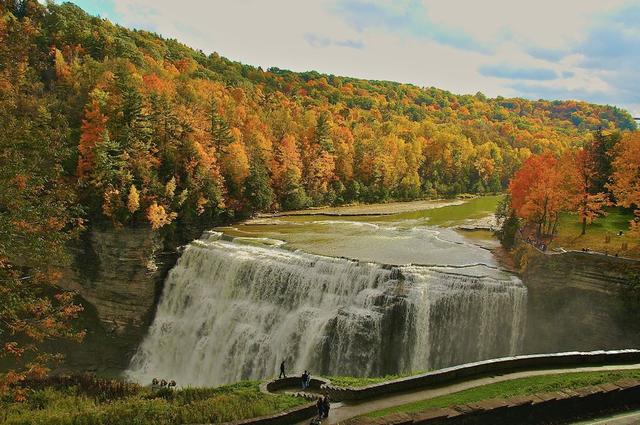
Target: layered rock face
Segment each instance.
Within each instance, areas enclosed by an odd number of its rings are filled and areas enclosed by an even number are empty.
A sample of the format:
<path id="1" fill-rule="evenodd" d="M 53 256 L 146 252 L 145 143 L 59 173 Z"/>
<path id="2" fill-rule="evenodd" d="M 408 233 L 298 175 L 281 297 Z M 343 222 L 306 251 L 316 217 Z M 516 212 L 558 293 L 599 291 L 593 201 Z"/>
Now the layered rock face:
<path id="1" fill-rule="evenodd" d="M 632 260 L 594 253 L 572 252 L 545 255 L 529 247 L 522 278 L 528 289 L 527 326 L 524 348 L 526 353 L 543 353 L 576 350 L 588 350 L 640 347 L 639 299 L 629 285 L 635 277 L 640 274 L 640 262 Z"/>
<path id="2" fill-rule="evenodd" d="M 82 239 L 69 248 L 73 260 L 60 283 L 63 289 L 77 291 L 85 308 L 77 327 L 87 329 L 87 336 L 82 344 L 55 342 L 54 348 L 60 349 L 66 356 L 65 369 L 76 370 L 91 370 L 102 373 L 118 373 L 125 368 L 151 322 L 166 273 L 175 262 L 176 255 L 174 250 L 164 250 L 164 242 L 158 233 L 146 228 L 135 228 L 98 230 L 93 229 L 85 233 Z"/>
<path id="3" fill-rule="evenodd" d="M 77 291 L 81 297 L 95 307 L 97 316 L 109 331 L 118 334 L 126 333 L 128 328 L 139 328 L 148 324 L 148 317 L 154 305 L 157 283 L 162 281 L 164 276 L 161 257 L 163 246 L 162 241 L 157 234 L 146 228 L 128 229 L 92 230 L 88 235 L 82 247 L 74 247 L 75 260 L 65 283 L 66 289 Z"/>

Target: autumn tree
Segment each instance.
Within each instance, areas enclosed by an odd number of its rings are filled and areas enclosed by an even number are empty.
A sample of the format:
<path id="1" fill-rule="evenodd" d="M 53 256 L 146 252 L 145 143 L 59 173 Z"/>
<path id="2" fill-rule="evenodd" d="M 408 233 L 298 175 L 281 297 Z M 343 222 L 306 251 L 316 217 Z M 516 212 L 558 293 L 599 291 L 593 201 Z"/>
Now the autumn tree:
<path id="1" fill-rule="evenodd" d="M 635 208 L 636 219 L 631 224 L 632 230 L 640 233 L 640 132 L 636 132 L 630 133 L 626 133 L 619 144 L 616 147 L 612 164 L 613 172 L 611 178 L 611 182 L 608 186 L 617 200 L 618 205 L 628 208 Z"/>
<path id="2" fill-rule="evenodd" d="M 573 190 L 569 195 L 574 199 L 574 208 L 578 216 L 582 223 L 582 236 L 586 233 L 587 224 L 590 224 L 598 217 L 606 215 L 605 207 L 612 205 L 607 194 L 603 192 L 596 192 L 599 182 L 597 175 L 597 164 L 591 152 L 585 149 L 581 149 L 575 152 L 568 152 L 562 157 L 563 170 L 566 180 Z"/>
<path id="3" fill-rule="evenodd" d="M 536 232 L 539 238 L 545 234 L 552 236 L 556 233 L 559 216 L 562 211 L 567 211 L 572 205 L 570 182 L 565 181 L 562 169 L 562 165 L 550 152 L 545 154 L 532 156 L 525 161 L 522 167 L 514 176 L 509 185 L 512 207 L 519 217 L 536 226 Z"/>
<path id="4" fill-rule="evenodd" d="M 242 194 L 242 190 L 246 179 L 249 175 L 250 169 L 249 158 L 239 130 L 235 127 L 232 131 L 234 141 L 228 145 L 225 151 L 223 164 L 225 177 L 228 184 L 229 192 L 232 196 L 240 198 Z"/>

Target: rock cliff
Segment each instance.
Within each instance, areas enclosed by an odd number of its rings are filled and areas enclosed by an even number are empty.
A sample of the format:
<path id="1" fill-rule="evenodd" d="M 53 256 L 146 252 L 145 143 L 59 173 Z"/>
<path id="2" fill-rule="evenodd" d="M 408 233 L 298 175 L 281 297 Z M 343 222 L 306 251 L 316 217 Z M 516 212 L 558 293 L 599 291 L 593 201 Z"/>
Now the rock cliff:
<path id="1" fill-rule="evenodd" d="M 522 246 L 518 257 L 523 271 L 522 278 L 528 289 L 528 305 L 525 341 L 525 353 L 542 353 L 575 350 L 590 350 L 640 347 L 640 326 L 638 322 L 640 308 L 640 296 L 631 287 L 631 283 L 640 273 L 640 261 L 609 256 L 596 253 L 574 252 L 544 254 L 529 246 Z"/>

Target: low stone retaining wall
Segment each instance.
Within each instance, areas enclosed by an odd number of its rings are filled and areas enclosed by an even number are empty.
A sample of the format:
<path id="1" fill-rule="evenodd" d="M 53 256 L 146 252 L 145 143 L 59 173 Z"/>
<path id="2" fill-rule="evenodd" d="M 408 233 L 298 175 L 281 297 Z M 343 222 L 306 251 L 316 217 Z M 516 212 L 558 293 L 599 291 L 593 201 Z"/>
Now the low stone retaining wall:
<path id="1" fill-rule="evenodd" d="M 297 389 L 300 391 L 294 391 L 292 392 L 299 393 L 303 392 L 301 385 L 301 376 L 293 376 L 271 381 L 261 384 L 260 388 L 262 392 L 271 393 L 288 389 Z M 311 378 L 308 388 L 313 391 L 321 391 L 322 387 L 330 385 L 330 381 L 320 378 Z"/>
<path id="2" fill-rule="evenodd" d="M 574 352 L 537 355 L 527 355 L 494 359 L 451 367 L 423 374 L 358 388 L 345 388 L 323 385 L 322 390 L 328 392 L 333 401 L 354 401 L 382 397 L 388 394 L 441 385 L 485 375 L 528 370 L 605 365 L 627 364 L 640 363 L 640 350 L 617 350 L 611 351 Z"/>
<path id="3" fill-rule="evenodd" d="M 628 379 L 613 383 L 568 390 L 502 399 L 488 400 L 445 408 L 431 409 L 412 414 L 399 413 L 377 418 L 359 418 L 349 421 L 349 425 L 380 425 L 384 424 L 405 425 L 461 425 L 492 424 L 497 425 L 555 423 L 607 413 L 640 406 L 640 381 Z"/>
<path id="4" fill-rule="evenodd" d="M 315 400 L 313 402 L 273 415 L 248 419 L 240 421 L 228 422 L 222 425 L 277 425 L 294 424 L 311 418 L 317 415 L 316 398 L 314 394 L 303 392 L 301 386 L 301 376 L 293 376 L 266 382 L 260 385 L 260 390 L 265 393 L 274 393 L 281 391 L 295 389 L 299 389 L 299 391 L 295 391 L 293 395 Z M 313 391 L 320 391 L 323 386 L 330 384 L 330 381 L 320 378 L 312 378 L 310 381 L 309 389 Z"/>
<path id="5" fill-rule="evenodd" d="M 317 415 L 316 403 L 312 402 L 296 408 L 283 412 L 274 415 L 248 419 L 240 421 L 228 422 L 221 425 L 279 425 L 294 424 L 298 422 L 303 421 Z"/>

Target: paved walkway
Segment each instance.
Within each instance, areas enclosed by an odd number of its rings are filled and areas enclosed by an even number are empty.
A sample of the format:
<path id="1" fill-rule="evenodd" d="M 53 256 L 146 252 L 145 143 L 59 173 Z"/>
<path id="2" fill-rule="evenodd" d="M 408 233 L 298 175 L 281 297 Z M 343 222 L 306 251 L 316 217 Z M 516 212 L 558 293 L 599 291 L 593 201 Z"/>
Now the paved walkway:
<path id="1" fill-rule="evenodd" d="M 576 422 L 572 425 L 636 425 L 640 423 L 640 411 L 636 411 L 632 412 L 628 412 L 611 416 L 594 419 L 586 421 Z"/>
<path id="2" fill-rule="evenodd" d="M 385 397 L 367 400 L 357 403 L 332 403 L 330 415 L 322 424 L 339 424 L 348 419 L 368 413 L 387 408 L 437 397 L 476 387 L 525 377 L 576 372 L 602 371 L 632 369 L 640 369 L 640 363 L 631 365 L 617 365 L 539 370 L 516 372 L 482 377 L 433 388 L 419 389 L 407 392 L 393 393 Z M 609 424 L 609 422 L 592 422 L 596 424 Z M 628 422 L 610 422 L 622 425 Z M 637 417 L 635 421 L 630 423 L 640 423 Z M 309 424 L 308 420 L 298 424 Z"/>

